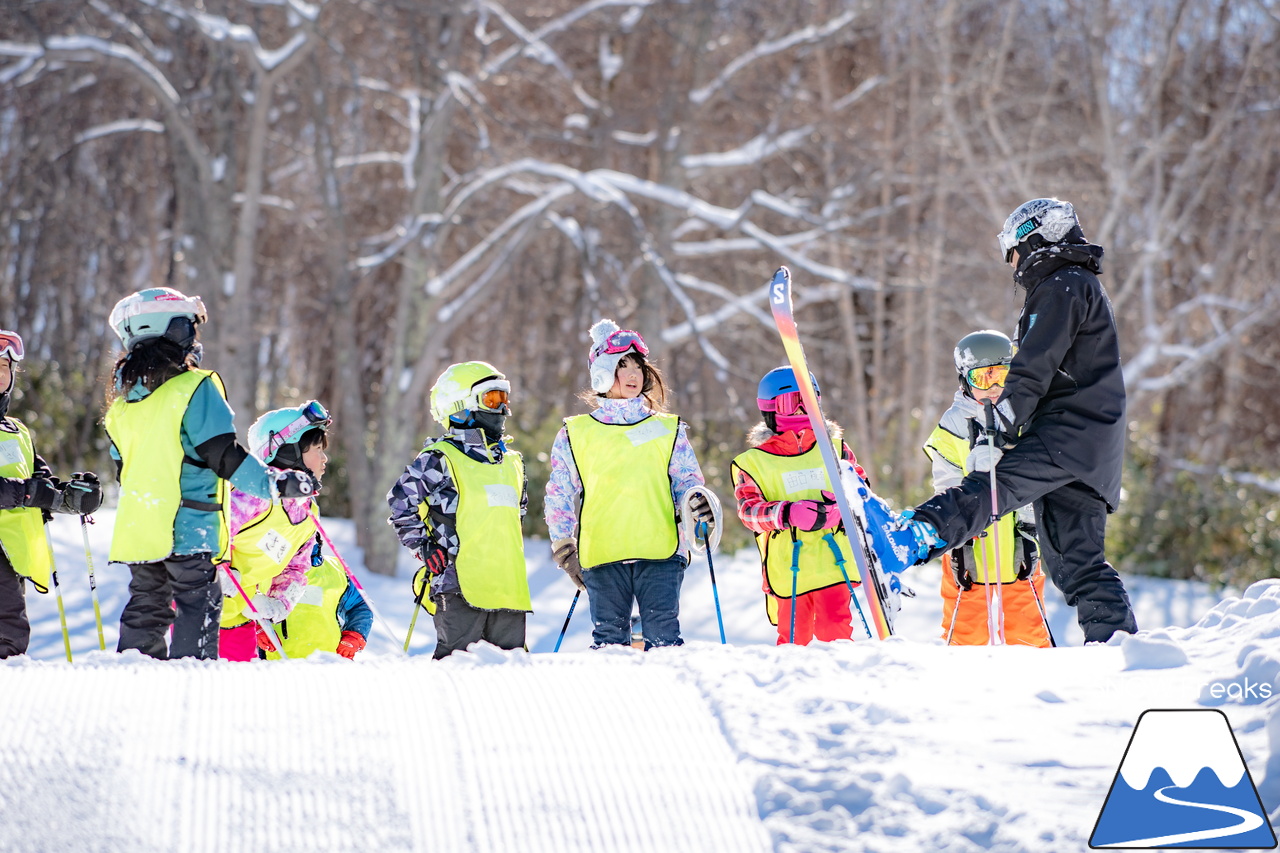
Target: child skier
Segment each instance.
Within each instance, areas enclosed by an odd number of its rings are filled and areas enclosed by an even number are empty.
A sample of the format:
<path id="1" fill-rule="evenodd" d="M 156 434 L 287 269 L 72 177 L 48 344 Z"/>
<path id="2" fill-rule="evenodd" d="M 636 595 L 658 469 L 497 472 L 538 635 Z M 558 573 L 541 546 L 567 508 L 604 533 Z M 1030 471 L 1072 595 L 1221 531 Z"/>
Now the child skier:
<path id="1" fill-rule="evenodd" d="M 230 565 L 218 571 L 224 597 L 221 617 L 220 658 L 232 660 L 251 660 L 257 658 L 256 618 L 281 623 L 306 592 L 308 571 L 313 568 L 313 552 L 318 546 L 317 528 L 311 513 L 314 501 L 312 495 L 278 501 L 257 497 L 232 487 L 229 521 Z M 327 464 L 327 429 L 332 421 L 323 404 L 313 400 L 301 406 L 278 409 L 265 413 L 248 429 L 249 448 L 254 457 L 266 465 L 272 477 L 289 470 L 304 472 L 314 478 L 318 490 Z M 239 589 L 250 597 L 251 609 Z"/>
<path id="2" fill-rule="evenodd" d="M 648 360 L 648 349 L 638 332 L 620 329 L 612 320 L 600 320 L 589 330 L 593 342 L 588 355 L 591 389 L 582 396 L 596 411 L 567 418 L 553 445 L 544 510 L 556 562 L 580 589 L 587 589 L 593 625 L 593 647 L 630 644 L 632 604 L 637 603 L 644 631 L 645 648 L 683 644 L 679 624 L 679 595 L 688 556 L 679 538 L 677 509 L 687 492 L 692 492 L 689 503 L 695 522 L 707 522 L 709 542 L 717 525 L 703 486 L 704 478 L 686 434 L 686 425 L 675 415 L 665 413 L 666 389 L 660 372 Z M 581 494 L 583 501 L 580 517 L 576 504 Z"/>
<path id="3" fill-rule="evenodd" d="M 215 567 L 227 550 L 226 515 L 227 481 L 243 492 L 262 499 L 303 497 L 315 491 L 315 480 L 303 471 L 287 471 L 274 476 L 236 441 L 232 412 L 217 373 L 197 368 L 203 350 L 197 340 L 199 325 L 207 319 L 202 301 L 169 288 L 146 288 L 119 301 L 110 313 L 110 325 L 125 349 L 114 370 L 114 384 L 105 422 L 122 487 L 110 551 L 110 561 L 130 564 L 130 597 L 121 614 L 118 650 L 136 649 L 154 658 L 184 657 L 217 658 L 222 595 Z M 172 624 L 172 639 L 166 646 L 166 633 Z"/>
<path id="4" fill-rule="evenodd" d="M 307 585 L 299 601 L 290 613 L 277 627 L 285 653 L 290 659 L 306 657 L 316 651 L 334 652 L 350 660 L 365 647 L 374 616 L 360 590 L 352 584 L 339 560 L 332 555 L 321 557 L 317 549 L 310 558 L 314 564 L 306 572 Z M 258 645 L 267 659 L 279 658 L 273 640 L 258 626 L 256 633 Z"/>
<path id="5" fill-rule="evenodd" d="M 60 484 L 47 465 L 35 451 L 29 430 L 21 421 L 7 415 L 16 379 L 17 365 L 24 357 L 23 340 L 17 333 L 0 329 L 0 659 L 27 653 L 31 627 L 26 612 L 23 579 L 29 579 L 39 592 L 47 593 L 53 568 L 53 557 L 44 526 L 51 511 L 87 515 L 93 513 L 101 504 L 101 490 L 96 474 L 77 472 L 67 484 Z"/>
<path id="6" fill-rule="evenodd" d="M 768 618 L 778 629 L 778 645 L 790 642 L 806 645 L 814 638 L 824 641 L 852 638 L 850 590 L 837 562 L 837 548 L 853 585 L 860 581 L 850 542 L 842 526 L 840 514 L 792 368 L 784 365 L 767 372 L 758 385 L 757 404 L 764 419 L 747 434 L 751 448 L 737 456 L 731 465 L 739 518 L 755 534 L 762 561 L 763 584 Z M 828 431 L 841 448 L 843 457 L 865 480 L 865 475 L 836 424 L 828 422 Z M 791 633 L 793 581 L 795 594 L 794 638 Z"/>
<path id="7" fill-rule="evenodd" d="M 987 597 L 981 587 L 989 581 L 1000 586 L 1006 644 L 1049 647 L 1050 641 L 1042 607 L 1044 576 L 1039 566 L 1034 517 L 1029 506 L 1004 515 L 976 538 L 942 557 L 943 637 L 951 645 L 983 645 L 989 642 Z M 964 336 L 955 347 L 954 358 L 960 385 L 952 405 L 944 414 L 923 448 L 932 461 L 934 489 L 937 493 L 959 484 L 969 472 L 964 465 L 980 432 L 984 415 L 983 400 L 998 401 L 1015 350 L 1011 340 L 999 331 L 983 330 Z M 999 554 L 997 575 L 997 542 Z"/>
<path id="8" fill-rule="evenodd" d="M 526 614 L 532 611 L 520 524 L 527 508 L 527 483 L 522 456 L 507 446 L 504 431 L 511 386 L 504 375 L 485 361 L 452 364 L 437 379 L 430 396 L 431 416 L 446 429 L 442 436 L 430 439 L 386 496 L 392 512 L 389 520 L 402 544 L 421 558 L 426 575 L 430 575 L 429 606 L 437 632 L 436 660 L 483 640 L 507 650 L 525 647 Z"/>

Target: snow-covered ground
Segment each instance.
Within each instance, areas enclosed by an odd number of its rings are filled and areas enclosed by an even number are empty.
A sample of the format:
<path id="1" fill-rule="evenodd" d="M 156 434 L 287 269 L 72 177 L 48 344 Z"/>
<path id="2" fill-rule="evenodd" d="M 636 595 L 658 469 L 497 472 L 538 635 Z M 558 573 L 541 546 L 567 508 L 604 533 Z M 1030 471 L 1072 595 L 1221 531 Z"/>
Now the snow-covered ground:
<path id="1" fill-rule="evenodd" d="M 1218 707 L 1226 713 L 1274 824 L 1280 814 L 1280 581 L 1270 581 L 1223 602 L 1202 585 L 1128 578 L 1143 633 L 1116 645 L 1082 648 L 1072 616 L 1053 589 L 1046 596 L 1059 649 L 945 648 L 940 642 L 937 565 L 912 570 L 919 598 L 907 602 L 895 640 L 778 648 L 766 621 L 754 551 L 717 556 L 716 575 L 729 645 L 721 646 L 705 558 L 690 566 L 681 600 L 686 647 L 643 653 L 622 649 L 592 652 L 586 599 L 580 601 L 559 654 L 551 654 L 572 598 L 572 587 L 551 562 L 545 540 L 526 543 L 535 611 L 529 622 L 530 654 L 485 648 L 436 663 L 429 658 L 434 639 L 429 616 L 418 620 L 409 658 L 399 652 L 412 613 L 406 553 L 396 579 L 365 572 L 350 524 L 333 519 L 325 525 L 364 583 L 381 617 L 368 648 L 352 663 L 330 655 L 279 663 L 163 662 L 98 650 L 81 533 L 74 520 L 61 516 L 51 525 L 76 662 L 65 663 L 54 595 L 28 597 L 34 627 L 30 656 L 0 663 L 0 851 L 756 851 L 1083 851 L 1139 715 L 1146 709 Z M 90 531 L 108 649 L 114 648 L 128 572 L 105 562 L 112 518 L 105 510 Z"/>

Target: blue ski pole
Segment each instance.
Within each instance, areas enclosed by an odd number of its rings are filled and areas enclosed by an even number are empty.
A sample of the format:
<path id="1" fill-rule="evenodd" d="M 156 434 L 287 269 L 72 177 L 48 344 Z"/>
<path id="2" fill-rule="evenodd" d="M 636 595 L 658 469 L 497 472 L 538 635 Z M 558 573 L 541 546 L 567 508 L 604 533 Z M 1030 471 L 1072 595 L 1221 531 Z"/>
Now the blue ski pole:
<path id="1" fill-rule="evenodd" d="M 867 622 L 861 606 L 857 600 L 853 585 L 845 567 L 846 561 L 832 533 L 827 533 L 823 537 L 833 552 L 835 560 L 849 591 L 851 600 L 857 611 L 869 639 L 875 639 Z"/>
<path id="2" fill-rule="evenodd" d="M 799 565 L 799 556 L 802 543 L 797 538 L 796 529 L 792 527 L 792 535 L 793 541 L 791 570 L 792 574 L 792 583 L 791 602 L 789 642 L 794 644 L 798 579 Z"/>
<path id="3" fill-rule="evenodd" d="M 726 638 L 719 598 L 715 577 L 710 544 L 708 540 L 708 527 L 706 522 L 700 522 L 697 529 L 699 537 L 704 541 L 710 576 L 721 643 L 726 644 Z"/>
<path id="4" fill-rule="evenodd" d="M 568 628 L 574 611 L 578 602 L 581 593 L 580 589 L 575 591 L 575 594 L 564 623 L 561 631 L 555 645 L 553 652 L 558 652 Z"/>

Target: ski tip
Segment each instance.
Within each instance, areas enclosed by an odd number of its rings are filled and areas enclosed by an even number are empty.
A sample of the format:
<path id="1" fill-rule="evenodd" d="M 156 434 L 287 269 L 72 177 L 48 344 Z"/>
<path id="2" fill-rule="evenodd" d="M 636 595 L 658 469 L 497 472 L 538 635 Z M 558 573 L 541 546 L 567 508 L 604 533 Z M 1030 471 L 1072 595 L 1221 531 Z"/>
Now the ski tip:
<path id="1" fill-rule="evenodd" d="M 790 295 L 790 273 L 786 266 L 781 266 L 774 274 L 768 288 L 770 301 L 775 312 L 785 307 L 789 310 L 791 300 Z"/>

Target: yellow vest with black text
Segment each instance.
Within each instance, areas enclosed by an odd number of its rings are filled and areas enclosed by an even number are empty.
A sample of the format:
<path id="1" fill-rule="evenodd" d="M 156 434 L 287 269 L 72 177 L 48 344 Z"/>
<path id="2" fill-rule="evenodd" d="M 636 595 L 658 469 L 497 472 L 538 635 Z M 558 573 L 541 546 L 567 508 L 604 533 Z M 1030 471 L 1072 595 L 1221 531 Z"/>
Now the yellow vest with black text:
<path id="1" fill-rule="evenodd" d="M 182 501 L 180 478 L 185 455 L 181 440 L 182 420 L 196 389 L 208 376 L 225 399 L 225 389 L 219 376 L 211 371 L 189 370 L 168 380 L 144 399 L 129 402 L 122 395 L 111 404 L 105 418 L 106 429 L 122 460 L 120 496 L 109 556 L 112 562 L 145 563 L 163 560 L 173 553 L 175 520 Z M 222 508 L 217 514 L 220 529 L 218 554 L 214 555 L 214 562 L 220 562 L 225 554 L 227 543 L 226 508 L 227 482 L 218 477 L 216 503 Z"/>
<path id="2" fill-rule="evenodd" d="M 343 631 L 337 620 L 337 610 L 348 584 L 348 579 L 342 566 L 334 556 L 330 555 L 325 557 L 321 566 L 310 568 L 307 573 L 307 590 L 287 618 L 276 626 L 286 653 L 290 659 L 307 657 L 315 651 L 336 652 Z M 267 659 L 279 659 L 278 652 L 267 652 Z"/>
<path id="3" fill-rule="evenodd" d="M 734 458 L 734 464 L 751 476 L 767 501 L 823 500 L 822 491 L 831 491 L 831 485 L 816 442 L 808 452 L 792 456 L 775 455 L 753 447 Z M 860 582 L 860 576 L 849 538 L 844 531 L 822 529 L 817 531 L 796 531 L 796 540 L 800 542 L 798 574 L 796 578 L 796 593 L 801 594 L 846 583 L 834 553 L 824 535 L 831 534 L 845 561 L 845 569 L 851 582 Z M 790 529 L 755 534 L 769 591 L 776 597 L 790 598 L 792 590 L 793 541 Z"/>
<path id="4" fill-rule="evenodd" d="M 578 547 L 583 570 L 625 560 L 665 560 L 677 554 L 680 543 L 669 470 L 680 423 L 677 415 L 656 413 L 634 424 L 605 424 L 586 414 L 565 419 L 570 448 L 583 488 Z"/>
<path id="5" fill-rule="evenodd" d="M 310 512 L 296 525 L 290 518 L 282 502 L 274 501 L 262 513 L 246 522 L 231 540 L 230 565 L 241 574 L 241 586 L 251 598 L 258 590 L 265 592 L 270 588 L 272 580 L 286 568 L 294 556 L 314 539 L 318 528 Z M 220 624 L 222 628 L 231 628 L 250 620 L 242 613 L 247 603 L 238 592 L 235 596 L 224 598 L 222 615 Z"/>
<path id="6" fill-rule="evenodd" d="M 520 503 L 524 482 L 523 459 L 517 451 L 505 451 L 502 462 L 495 464 L 476 461 L 450 442 L 442 440 L 425 447 L 441 453 L 459 496 L 456 523 L 459 546 L 455 567 L 463 597 L 470 606 L 483 610 L 508 610 L 530 612 L 532 608 L 523 548 Z M 426 504 L 418 509 L 425 521 Z"/>
<path id="7" fill-rule="evenodd" d="M 42 512 L 39 508 L 16 508 L 0 510 L 0 544 L 10 565 L 17 574 L 31 579 L 41 593 L 47 593 L 53 564 L 53 557 L 45 530 Z M 18 428 L 16 433 L 0 430 L 0 477 L 27 480 L 34 474 L 34 451 L 29 432 L 21 422 L 11 418 L 11 422 Z"/>
<path id="8" fill-rule="evenodd" d="M 966 553 L 966 564 L 976 583 L 1011 583 L 1017 579 L 1018 560 L 1015 556 L 1017 540 L 1015 529 L 1016 513 L 1008 513 L 1000 518 L 996 525 L 991 525 L 965 547 L 972 549 L 972 559 Z M 967 439 L 957 436 L 939 425 L 930 436 L 923 448 L 931 458 L 936 456 L 944 459 L 962 470 L 971 448 Z M 998 537 L 999 543 L 999 575 L 996 570 L 997 566 L 995 541 Z"/>

